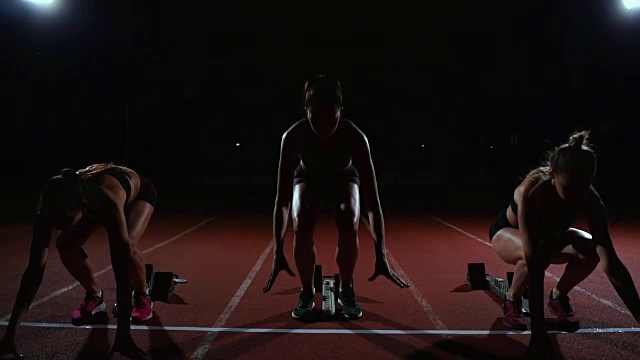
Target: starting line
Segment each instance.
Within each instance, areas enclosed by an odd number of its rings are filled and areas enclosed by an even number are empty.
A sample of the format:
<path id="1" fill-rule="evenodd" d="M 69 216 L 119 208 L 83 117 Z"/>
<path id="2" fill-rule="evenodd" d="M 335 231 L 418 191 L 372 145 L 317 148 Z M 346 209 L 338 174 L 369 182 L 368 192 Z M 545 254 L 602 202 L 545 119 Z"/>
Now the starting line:
<path id="1" fill-rule="evenodd" d="M 348 329 L 297 329 L 293 328 L 289 329 L 283 328 L 278 329 L 260 328 L 230 328 L 196 327 L 158 326 L 131 325 L 131 330 L 168 331 L 213 332 L 252 333 L 279 333 L 302 334 L 354 334 L 377 335 L 530 335 L 531 331 L 487 330 L 416 330 L 368 329 L 364 330 Z M 630 327 L 632 328 L 594 328 L 580 329 L 575 332 L 567 332 L 555 330 L 549 330 L 548 333 L 553 334 L 582 334 L 605 333 L 640 333 L 640 328 Z M 80 326 L 75 326 L 71 324 L 24 322 L 19 326 L 34 327 L 57 328 L 86 329 L 108 329 L 115 330 L 117 325 L 104 325 L 100 324 Z M 8 321 L 0 321 L 0 326 L 8 326 Z"/>

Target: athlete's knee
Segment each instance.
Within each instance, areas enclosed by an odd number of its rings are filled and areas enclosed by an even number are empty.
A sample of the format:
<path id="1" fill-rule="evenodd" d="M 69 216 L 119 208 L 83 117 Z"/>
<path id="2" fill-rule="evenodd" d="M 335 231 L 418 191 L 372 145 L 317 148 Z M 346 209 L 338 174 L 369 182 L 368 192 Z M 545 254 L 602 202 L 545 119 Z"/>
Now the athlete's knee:
<path id="1" fill-rule="evenodd" d="M 600 263 L 600 257 L 596 254 L 591 255 L 585 259 L 583 260 L 583 264 L 585 267 L 594 268 Z"/>
<path id="2" fill-rule="evenodd" d="M 68 255 L 72 253 L 73 253 L 76 248 L 70 244 L 66 242 L 62 241 L 57 241 L 56 243 L 56 247 L 60 255 Z"/>
<path id="3" fill-rule="evenodd" d="M 596 250 L 595 244 L 591 240 L 589 245 L 586 249 L 586 251 L 581 252 L 579 255 L 579 261 L 585 266 L 596 267 L 600 262 L 600 258 Z"/>
<path id="4" fill-rule="evenodd" d="M 315 219 L 316 213 L 309 208 L 303 208 L 296 211 L 292 214 L 293 229 L 296 237 L 309 237 L 313 232 L 315 224 Z"/>
<path id="5" fill-rule="evenodd" d="M 336 212 L 336 223 L 339 231 L 341 235 L 348 236 L 353 236 L 357 235 L 358 228 L 359 222 L 359 214 L 358 210 L 355 206 L 345 203 L 338 205 Z"/>
<path id="6" fill-rule="evenodd" d="M 80 247 L 75 248 L 71 247 L 67 247 L 69 248 L 58 249 L 59 255 L 62 261 L 66 263 L 81 263 L 85 261 L 88 257 L 87 253 Z"/>
<path id="7" fill-rule="evenodd" d="M 81 248 L 67 247 L 58 248 L 58 252 L 60 257 L 63 262 L 81 262 L 87 259 L 88 255 Z"/>
<path id="8" fill-rule="evenodd" d="M 515 262 L 516 269 L 519 271 L 528 271 L 528 264 L 526 260 L 524 259 L 520 259 Z"/>
<path id="9" fill-rule="evenodd" d="M 496 252 L 499 258 L 508 264 L 513 265 L 523 262 L 526 264 L 526 258 L 523 250 L 521 246 L 514 246 L 518 245 L 506 234 L 499 232 L 492 238 L 491 245 Z"/>
<path id="10" fill-rule="evenodd" d="M 56 247 L 62 259 L 64 260 L 78 257 L 82 260 L 86 259 L 86 255 L 82 249 L 82 248 L 77 242 L 71 241 L 71 239 L 63 235 L 61 235 L 56 242 Z"/>
<path id="11" fill-rule="evenodd" d="M 136 255 L 135 254 L 135 248 L 134 244 L 130 241 L 129 240 L 125 240 L 116 244 L 118 247 L 124 253 L 126 251 L 130 259 L 131 258 Z"/>
<path id="12" fill-rule="evenodd" d="M 589 234 L 584 232 L 580 232 L 584 234 L 579 234 L 572 239 L 571 244 L 574 250 L 574 256 L 575 260 L 586 265 L 597 265 L 600 260 L 596 248 L 596 244 Z"/>
<path id="13" fill-rule="evenodd" d="M 140 260 L 143 259 L 142 253 L 137 247 L 130 243 L 129 246 L 129 256 L 132 261 L 134 261 L 140 259 Z"/>

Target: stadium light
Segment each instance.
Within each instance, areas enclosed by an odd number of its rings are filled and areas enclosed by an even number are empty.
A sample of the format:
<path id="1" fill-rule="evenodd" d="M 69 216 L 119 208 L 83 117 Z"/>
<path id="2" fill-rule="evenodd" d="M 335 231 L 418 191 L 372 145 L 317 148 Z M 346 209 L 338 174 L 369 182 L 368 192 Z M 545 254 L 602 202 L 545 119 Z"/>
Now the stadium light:
<path id="1" fill-rule="evenodd" d="M 63 1 L 59 0 L 20 0 L 24 3 L 26 3 L 37 13 L 45 14 L 48 16 L 56 13 L 61 10 Z"/>
<path id="2" fill-rule="evenodd" d="M 640 7 L 640 0 L 623 0 L 623 3 L 625 7 L 629 10 Z"/>
<path id="3" fill-rule="evenodd" d="M 46 6 L 51 5 L 55 3 L 55 0 L 22 0 L 36 5 Z"/>

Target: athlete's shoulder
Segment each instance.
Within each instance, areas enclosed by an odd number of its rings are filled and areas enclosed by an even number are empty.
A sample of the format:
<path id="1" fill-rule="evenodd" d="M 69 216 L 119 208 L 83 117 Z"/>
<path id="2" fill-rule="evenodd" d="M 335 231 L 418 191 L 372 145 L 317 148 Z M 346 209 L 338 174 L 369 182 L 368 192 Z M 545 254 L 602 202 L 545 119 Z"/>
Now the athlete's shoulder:
<path id="1" fill-rule="evenodd" d="M 364 134 L 364 132 L 352 121 L 348 119 L 344 118 L 342 119 L 341 120 L 342 124 L 347 131 L 357 132 L 357 133 L 365 135 Z"/>
<path id="2" fill-rule="evenodd" d="M 604 207 L 604 203 L 600 195 L 593 185 L 592 184 L 587 192 L 586 191 L 584 202 L 587 206 L 587 208 L 600 207 Z"/>
<path id="3" fill-rule="evenodd" d="M 524 179 L 520 185 L 516 190 L 515 198 L 522 200 L 537 200 L 541 199 L 543 191 L 546 185 L 549 180 L 541 174 L 535 172 L 530 174 Z"/>
<path id="4" fill-rule="evenodd" d="M 354 140 L 358 140 L 366 142 L 368 142 L 367 136 L 365 134 L 355 123 L 348 119 L 343 119 L 341 120 L 344 131 L 347 136 Z"/>
<path id="5" fill-rule="evenodd" d="M 281 146 L 288 149 L 299 148 L 301 143 L 304 141 L 305 135 L 308 131 L 309 126 L 307 119 L 302 119 L 297 121 L 286 130 L 283 134 L 281 140 Z"/>
<path id="6" fill-rule="evenodd" d="M 283 134 L 283 139 L 287 138 L 296 137 L 302 134 L 306 131 L 306 129 L 308 126 L 308 121 L 305 119 L 301 119 L 297 121 L 286 130 Z"/>

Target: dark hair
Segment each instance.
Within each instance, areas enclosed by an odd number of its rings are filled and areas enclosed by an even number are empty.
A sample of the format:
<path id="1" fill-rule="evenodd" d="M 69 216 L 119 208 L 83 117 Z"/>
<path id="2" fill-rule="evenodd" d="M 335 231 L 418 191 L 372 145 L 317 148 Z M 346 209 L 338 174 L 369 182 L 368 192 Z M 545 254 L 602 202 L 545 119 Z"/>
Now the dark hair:
<path id="1" fill-rule="evenodd" d="M 315 105 L 325 105 L 342 106 L 343 99 L 341 86 L 339 80 L 331 76 L 324 74 L 315 77 L 307 81 L 304 86 L 303 99 L 303 103 L 304 107 Z"/>
<path id="2" fill-rule="evenodd" d="M 66 168 L 61 171 L 61 174 L 50 178 L 45 185 L 42 191 L 40 201 L 40 209 L 49 214 L 59 214 L 71 210 L 77 209 L 81 207 L 85 199 L 85 193 L 84 184 L 79 173 L 73 169 Z"/>
<path id="3" fill-rule="evenodd" d="M 587 140 L 590 134 L 590 131 L 583 131 L 572 134 L 568 142 L 558 147 L 551 153 L 544 165 L 533 170 L 528 175 L 539 175 L 545 178 L 549 177 L 550 170 L 559 175 L 566 174 L 577 175 L 583 177 L 592 177 L 595 175 L 597 166 L 597 157 Z"/>

